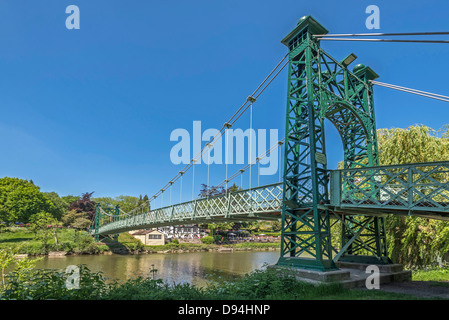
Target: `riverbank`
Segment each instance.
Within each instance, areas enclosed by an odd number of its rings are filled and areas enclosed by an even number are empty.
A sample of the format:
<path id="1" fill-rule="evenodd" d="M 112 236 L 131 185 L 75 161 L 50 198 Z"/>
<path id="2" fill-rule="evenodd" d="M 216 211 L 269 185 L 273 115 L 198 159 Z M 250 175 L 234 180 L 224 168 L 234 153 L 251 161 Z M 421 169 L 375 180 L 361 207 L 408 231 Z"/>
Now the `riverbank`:
<path id="1" fill-rule="evenodd" d="M 189 282 L 182 283 L 159 279 L 159 272 L 149 277 L 136 276 L 122 281 L 106 277 L 103 272 L 91 271 L 85 264 L 79 264 L 80 284 L 78 290 L 67 289 L 66 282 L 67 276 L 63 270 L 36 268 L 25 272 L 20 271 L 10 273 L 5 277 L 5 281 L 0 287 L 0 300 L 21 300 L 25 298 L 29 300 L 163 300 L 292 300 L 400 300 L 435 299 L 444 298 L 434 294 L 436 289 L 442 291 L 441 283 L 431 283 L 427 285 L 419 284 L 419 292 L 401 287 L 399 291 L 383 290 L 384 286 L 379 290 L 355 289 L 349 289 L 337 284 L 325 284 L 315 285 L 298 281 L 289 270 L 259 269 L 241 276 L 230 279 L 218 278 L 208 278 L 206 286 L 199 286 Z M 426 295 L 421 295 L 424 288 Z M 56 262 L 61 259 L 51 259 Z M 185 255 L 176 255 L 180 257 Z"/>
<path id="2" fill-rule="evenodd" d="M 276 243 L 245 243 L 228 245 L 171 243 L 160 247 L 153 247 L 140 245 L 140 250 L 133 246 L 137 242 L 124 234 L 115 242 L 94 244 L 98 246 L 104 246 L 109 249 L 99 252 L 103 254 L 68 253 L 66 257 L 56 258 L 67 254 L 63 251 L 55 252 L 49 252 L 48 257 L 39 261 L 39 270 L 31 280 L 40 278 L 44 274 L 51 273 L 50 269 L 63 270 L 69 265 L 89 265 L 106 274 L 109 279 L 118 279 L 117 275 L 106 272 L 109 265 L 113 272 L 123 273 L 128 272 L 136 277 L 148 275 L 148 270 L 155 269 L 159 271 L 156 275 L 172 283 L 174 275 L 184 272 L 181 278 L 187 281 L 188 285 L 178 286 L 198 295 L 198 299 L 245 299 L 245 295 L 251 296 L 252 287 L 249 282 L 258 280 L 268 284 L 272 281 L 271 274 L 258 272 L 254 275 L 250 274 L 243 276 L 247 272 L 240 269 L 246 264 L 261 263 L 268 261 L 272 263 L 277 260 L 278 253 L 274 252 L 278 247 Z M 327 287 L 322 287 L 318 290 L 303 284 L 298 284 L 305 292 L 298 292 L 289 297 L 288 290 L 284 291 L 277 287 L 277 283 L 273 283 L 273 288 L 267 290 L 267 294 L 261 292 L 257 299 L 365 299 L 417 299 L 404 293 L 411 291 L 404 285 L 389 289 L 397 291 L 396 295 L 385 292 L 370 290 L 350 290 Z M 114 288 L 110 293 L 97 297 L 86 295 L 90 299 L 107 299 L 111 297 L 122 299 L 158 299 L 161 295 L 169 299 L 181 299 L 176 290 L 157 285 L 145 279 L 130 281 L 120 278 L 124 282 L 122 286 Z M 449 290 L 449 268 L 435 268 L 434 269 L 414 272 L 412 282 L 405 285 L 410 286 L 419 286 L 419 290 L 412 288 L 414 292 L 425 293 L 428 297 L 437 290 Z M 198 280 L 193 278 L 194 275 L 210 283 L 211 276 L 217 279 L 228 279 L 218 287 L 216 291 L 198 286 Z M 1 246 L 15 244 L 19 248 L 26 237 L 22 232 L 21 238 L 9 236 L 10 241 L 0 242 Z M 112 254 L 114 245 L 120 248 L 128 246 L 135 251 L 125 249 L 124 254 Z M 148 295 L 146 289 L 151 286 L 160 291 L 154 293 L 158 296 Z M 59 237 L 60 243 L 73 237 L 73 232 Z M 74 298 L 68 292 L 54 299 Z M 267 251 L 262 259 L 256 257 L 259 253 L 250 251 Z M 87 279 L 91 279 L 97 276 L 88 273 Z M 61 292 L 65 292 L 63 288 L 53 288 Z M 229 294 L 221 296 L 227 289 Z M 185 299 L 196 299 L 192 296 Z M 57 278 L 57 274 L 50 277 Z"/>
<path id="3" fill-rule="evenodd" d="M 57 238 L 53 237 L 47 240 L 45 243 L 41 240 L 37 240 L 33 232 L 26 228 L 14 227 L 3 231 L 0 235 L 0 249 L 4 249 L 13 250 L 17 255 L 42 256 L 47 256 L 51 257 L 68 255 L 101 254 L 157 254 L 198 252 L 217 251 L 221 252 L 263 250 L 268 250 L 270 251 L 279 250 L 280 242 L 271 242 L 259 243 L 247 242 L 232 244 L 178 243 L 168 243 L 164 245 L 156 246 L 145 246 L 137 239 L 126 233 L 120 234 L 117 240 L 106 238 L 96 244 L 91 236 L 84 232 L 75 232 L 75 230 L 63 228 L 57 231 Z"/>

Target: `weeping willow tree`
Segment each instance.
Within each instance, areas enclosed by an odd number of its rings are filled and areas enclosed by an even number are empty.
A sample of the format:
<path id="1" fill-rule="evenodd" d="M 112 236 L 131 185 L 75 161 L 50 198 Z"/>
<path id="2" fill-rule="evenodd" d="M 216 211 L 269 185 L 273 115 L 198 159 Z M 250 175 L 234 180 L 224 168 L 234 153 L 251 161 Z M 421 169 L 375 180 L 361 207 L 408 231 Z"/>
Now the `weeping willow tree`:
<path id="1" fill-rule="evenodd" d="M 437 257 L 441 257 L 449 251 L 449 222 L 445 221 L 427 219 L 418 217 L 388 216 L 386 222 L 389 255 L 394 262 L 403 264 L 409 267 L 430 265 L 435 263 Z M 416 125 L 403 129 L 399 128 L 378 130 L 379 165 L 387 165 L 441 161 L 449 161 L 449 124 L 438 131 L 423 125 Z"/>

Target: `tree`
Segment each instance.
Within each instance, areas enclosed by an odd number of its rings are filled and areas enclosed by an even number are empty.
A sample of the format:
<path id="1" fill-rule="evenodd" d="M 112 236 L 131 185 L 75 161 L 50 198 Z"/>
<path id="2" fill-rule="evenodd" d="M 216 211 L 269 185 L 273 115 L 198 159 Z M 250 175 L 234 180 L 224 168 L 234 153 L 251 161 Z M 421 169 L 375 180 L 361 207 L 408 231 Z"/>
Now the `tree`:
<path id="1" fill-rule="evenodd" d="M 407 265 L 421 266 L 433 263 L 436 256 L 441 256 L 449 250 L 449 222 L 416 217 L 388 216 L 386 220 L 386 226 L 389 254 L 394 262 Z M 441 161 L 449 159 L 449 125 L 438 131 L 423 125 L 416 125 L 403 129 L 399 128 L 378 130 L 379 161 L 381 165 L 387 165 L 413 163 Z"/>
<path id="2" fill-rule="evenodd" d="M 226 190 L 223 186 L 217 187 L 214 186 L 210 186 L 210 187 L 205 184 L 201 184 L 201 187 L 199 197 L 203 198 L 205 197 L 209 197 L 223 194 L 227 193 L 234 192 L 241 190 L 235 183 L 233 185 Z"/>
<path id="3" fill-rule="evenodd" d="M 55 192 L 44 192 L 44 194 L 52 203 L 55 209 L 51 212 L 54 217 L 59 220 L 63 217 L 62 216 L 66 214 L 71 203 L 67 203 L 64 199 L 59 197 L 59 195 Z"/>
<path id="4" fill-rule="evenodd" d="M 105 208 L 108 207 L 114 207 L 119 205 L 120 209 L 125 212 L 129 212 L 138 207 L 143 206 L 147 210 L 149 210 L 148 197 L 146 194 L 143 198 L 140 194 L 139 199 L 138 197 L 123 195 L 121 195 L 114 198 L 110 197 L 105 197 L 95 198 L 91 199 Z"/>
<path id="5" fill-rule="evenodd" d="M 32 215 L 42 211 L 49 212 L 56 212 L 56 207 L 45 194 L 40 191 L 38 187 L 31 182 L 23 179 L 6 177 L 0 179 L 0 220 L 11 223 L 17 221 L 27 223 Z"/>
<path id="6" fill-rule="evenodd" d="M 70 210 L 62 219 L 63 225 L 67 227 L 70 227 L 74 228 L 74 239 L 76 242 L 77 238 L 77 231 L 86 229 L 91 225 L 92 221 L 87 218 L 87 214 L 84 212 L 78 212 L 75 210 Z"/>
<path id="7" fill-rule="evenodd" d="M 215 235 L 216 231 L 219 230 L 232 230 L 234 226 L 234 222 L 225 222 L 223 223 L 209 223 L 208 226 L 209 231 L 210 229 L 210 234 L 211 236 Z"/>
<path id="8" fill-rule="evenodd" d="M 68 196 L 62 196 L 61 199 L 65 201 L 68 204 L 69 208 L 71 204 L 78 201 L 80 197 L 78 196 L 70 195 L 66 195 Z"/>
<path id="9" fill-rule="evenodd" d="M 140 199 L 136 197 L 132 196 L 121 195 L 116 198 L 121 209 L 125 212 L 129 212 L 131 211 L 140 205 L 143 204 L 143 199 Z"/>
<path id="10" fill-rule="evenodd" d="M 57 224 L 57 220 L 48 212 L 40 212 L 35 214 L 30 217 L 31 225 L 31 230 L 35 233 L 35 237 L 42 242 L 43 246 L 45 252 L 48 252 L 48 243 L 52 233 L 55 238 L 56 246 L 58 243 L 58 239 L 55 224 Z"/>
<path id="11" fill-rule="evenodd" d="M 87 214 L 88 219 L 92 221 L 95 217 L 96 209 L 96 202 L 91 199 L 91 197 L 94 192 L 88 193 L 90 192 L 85 192 L 87 193 L 82 194 L 81 198 L 75 202 L 70 205 L 69 210 L 74 210 L 79 213 L 83 212 Z"/>
<path id="12" fill-rule="evenodd" d="M 14 262 L 14 258 L 15 252 L 10 248 L 6 248 L 4 249 L 0 249 L 0 266 L 1 280 L 3 289 L 6 288 L 5 275 L 5 270 Z"/>

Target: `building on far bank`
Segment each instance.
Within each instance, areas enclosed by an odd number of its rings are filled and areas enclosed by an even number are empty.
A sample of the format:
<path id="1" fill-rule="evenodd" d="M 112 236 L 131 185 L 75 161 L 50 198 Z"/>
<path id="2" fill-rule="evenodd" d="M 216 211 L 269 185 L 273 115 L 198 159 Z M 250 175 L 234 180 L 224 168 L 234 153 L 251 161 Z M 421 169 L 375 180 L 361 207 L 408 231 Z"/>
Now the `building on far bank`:
<path id="1" fill-rule="evenodd" d="M 166 235 L 156 229 L 151 229 L 149 230 L 141 230 L 133 231 L 129 232 L 131 235 L 138 239 L 145 245 L 164 245 L 166 242 Z"/>
<path id="2" fill-rule="evenodd" d="M 208 234 L 197 225 L 180 225 L 178 226 L 167 226 L 158 228 L 158 230 L 165 234 L 170 239 L 199 239 Z"/>

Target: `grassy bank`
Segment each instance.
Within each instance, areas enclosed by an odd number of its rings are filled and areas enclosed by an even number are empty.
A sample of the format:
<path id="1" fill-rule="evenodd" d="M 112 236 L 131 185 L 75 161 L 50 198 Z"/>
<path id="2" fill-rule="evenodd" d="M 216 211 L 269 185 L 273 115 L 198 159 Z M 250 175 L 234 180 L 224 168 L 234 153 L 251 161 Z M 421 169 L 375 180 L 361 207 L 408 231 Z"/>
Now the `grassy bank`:
<path id="1" fill-rule="evenodd" d="M 398 294 L 374 290 L 346 289 L 338 285 L 325 285 L 315 286 L 298 281 L 291 276 L 287 271 L 281 275 L 279 271 L 269 270 L 258 270 L 242 277 L 232 280 L 210 281 L 207 287 L 198 287 L 188 284 L 169 284 L 157 279 L 156 272 L 156 280 L 148 278 L 138 278 L 121 282 L 117 281 L 106 280 L 101 273 L 93 273 L 85 266 L 80 266 L 81 272 L 81 285 L 80 290 L 67 290 L 65 286 L 66 274 L 59 270 L 32 269 L 28 266 L 8 275 L 5 279 L 5 283 L 0 283 L 0 299 L 86 299 L 107 300 L 114 299 L 133 300 L 137 299 L 218 300 L 240 299 L 244 300 L 259 299 L 277 300 L 326 299 L 348 300 L 371 299 L 417 299 L 416 297 L 404 294 Z M 112 250 L 115 246 L 129 250 L 137 250 L 141 252 L 184 252 L 218 250 L 220 246 L 212 244 L 169 244 L 162 246 L 144 246 L 136 239 L 125 233 L 120 235 L 118 241 L 99 245 L 93 242 L 91 236 L 78 234 L 76 244 L 72 243 L 69 248 L 72 253 L 100 252 L 99 246 L 104 246 L 108 250 Z M 40 252 L 38 241 L 34 239 L 34 235 L 26 229 L 16 228 L 13 231 L 0 233 L 0 249 L 15 246 L 14 250 L 23 250 L 17 253 L 27 253 Z M 414 271 L 413 281 L 430 281 L 432 285 L 449 286 L 449 268 L 434 268 Z M 233 245 L 233 250 L 270 250 L 279 247 L 274 243 L 242 243 Z M 75 236 L 73 230 L 63 228 L 58 234 L 58 249 L 62 248 L 65 242 L 74 242 Z M 81 244 L 86 241 L 84 252 Z M 96 248 L 90 249 L 93 244 Z"/>
<path id="2" fill-rule="evenodd" d="M 101 243 L 95 243 L 92 237 L 85 232 L 77 232 L 73 229 L 61 228 L 57 230 L 57 243 L 54 236 L 50 237 L 45 245 L 41 241 L 36 239 L 35 234 L 27 228 L 17 227 L 10 227 L 0 233 L 0 249 L 5 248 L 11 249 L 19 254 L 40 255 L 45 255 L 52 251 L 64 252 L 68 254 L 97 254 L 109 252 L 126 253 L 159 253 L 164 252 L 177 253 L 197 251 L 210 251 L 217 250 L 221 248 L 232 248 L 236 250 L 275 250 L 279 248 L 279 243 L 242 243 L 230 245 L 180 243 L 181 244 L 169 243 L 159 246 L 145 246 L 137 239 L 126 233 L 121 233 L 116 241 L 105 238 Z"/>
<path id="3" fill-rule="evenodd" d="M 5 248 L 9 248 L 19 254 L 40 255 L 45 255 L 52 251 L 56 251 L 65 252 L 69 254 L 95 254 L 107 250 L 107 248 L 97 244 L 93 241 L 92 237 L 85 232 L 77 232 L 73 229 L 59 228 L 56 231 L 56 238 L 53 233 L 46 242 L 36 238 L 36 234 L 27 228 L 19 227 L 12 227 L 4 229 L 0 234 L 0 249 Z"/>
<path id="4" fill-rule="evenodd" d="M 66 285 L 67 275 L 64 270 L 42 269 L 33 269 L 32 264 L 21 264 L 16 259 L 13 271 L 0 278 L 0 300 L 31 300 L 44 299 L 67 300 L 208 300 L 372 300 L 411 300 L 422 299 L 411 295 L 387 292 L 379 290 L 347 289 L 338 284 L 330 284 L 314 285 L 298 281 L 290 271 L 269 269 L 257 270 L 243 276 L 230 280 L 209 280 L 206 286 L 198 287 L 191 284 L 177 284 L 165 282 L 159 279 L 156 271 L 155 279 L 139 277 L 129 280 L 121 281 L 106 279 L 101 272 L 92 272 L 84 265 L 79 265 L 80 283 L 77 289 L 68 289 Z M 422 279 L 432 280 L 449 281 L 449 268 L 438 268 L 430 270 L 422 270 L 419 274 Z"/>

